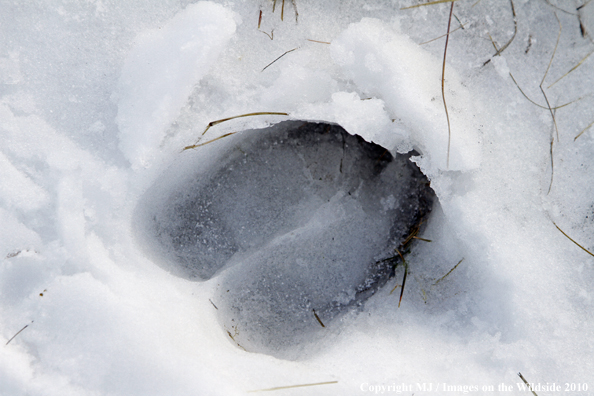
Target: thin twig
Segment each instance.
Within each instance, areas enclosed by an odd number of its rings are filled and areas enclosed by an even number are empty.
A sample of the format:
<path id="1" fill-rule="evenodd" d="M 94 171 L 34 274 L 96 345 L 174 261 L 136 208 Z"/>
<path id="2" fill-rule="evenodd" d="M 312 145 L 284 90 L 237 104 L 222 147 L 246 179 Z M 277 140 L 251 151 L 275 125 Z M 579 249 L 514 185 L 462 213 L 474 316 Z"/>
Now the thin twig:
<path id="1" fill-rule="evenodd" d="M 594 253 L 591 252 L 582 246 L 577 242 L 566 234 L 563 230 L 561 230 L 559 226 L 558 227 L 554 221 L 553 223 L 558 230 L 566 237 L 575 244 L 583 250 L 590 255 L 594 257 Z"/>
<path id="2" fill-rule="evenodd" d="M 284 53 L 277 58 L 262 69 L 262 73 L 265 70 L 274 63 L 287 54 L 300 48 L 301 47 L 296 47 L 296 48 L 289 50 Z"/>
<path id="3" fill-rule="evenodd" d="M 450 29 L 454 5 L 456 3 L 452 2 L 449 15 L 447 33 L 444 51 L 442 71 L 441 89 L 442 93 L 442 97 L 448 125 L 448 135 L 447 156 L 446 161 L 447 169 L 449 169 L 450 148 L 451 144 L 451 126 L 445 98 L 445 90 L 444 86 L 446 61 L 447 47 L 448 46 Z"/>
<path id="4" fill-rule="evenodd" d="M 305 384 L 286 386 L 277 387 L 264 389 L 247 391 L 249 393 L 257 392 L 272 391 L 295 388 L 304 387 L 316 386 L 320 385 L 335 384 L 339 382 L 337 381 L 327 381 L 329 382 L 324 382 Z"/>
<path id="5" fill-rule="evenodd" d="M 260 10 L 259 13 L 258 26 L 258 30 L 260 29 L 262 18 L 262 10 Z"/>
<path id="6" fill-rule="evenodd" d="M 458 0 L 437 0 L 431 2 L 423 3 L 411 6 L 405 7 L 400 8 L 400 10 L 403 10 L 415 8 L 425 6 L 433 5 L 443 3 L 452 3 Z"/>

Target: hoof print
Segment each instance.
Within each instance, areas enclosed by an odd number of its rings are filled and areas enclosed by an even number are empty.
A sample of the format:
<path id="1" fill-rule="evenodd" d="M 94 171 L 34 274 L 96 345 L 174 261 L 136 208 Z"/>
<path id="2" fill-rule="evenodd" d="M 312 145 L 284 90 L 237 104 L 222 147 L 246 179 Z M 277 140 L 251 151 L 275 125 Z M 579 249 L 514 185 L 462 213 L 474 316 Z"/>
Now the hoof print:
<path id="1" fill-rule="evenodd" d="M 401 260 L 397 251 L 406 254 L 413 240 L 409 237 L 416 232 L 431 209 L 435 197 L 427 179 L 410 159 L 411 154 L 394 156 L 386 149 L 349 134 L 341 126 L 322 123 L 288 121 L 260 130 L 246 131 L 206 147 L 210 159 L 202 161 L 200 151 L 184 153 L 188 158 L 171 167 L 146 193 L 138 207 L 135 218 L 136 233 L 155 262 L 177 275 L 194 280 L 205 280 L 216 277 L 219 286 L 213 299 L 217 304 L 220 323 L 233 341 L 247 351 L 260 352 L 283 358 L 296 358 L 303 347 L 322 336 L 334 319 L 354 306 L 360 305 L 388 280 Z"/>

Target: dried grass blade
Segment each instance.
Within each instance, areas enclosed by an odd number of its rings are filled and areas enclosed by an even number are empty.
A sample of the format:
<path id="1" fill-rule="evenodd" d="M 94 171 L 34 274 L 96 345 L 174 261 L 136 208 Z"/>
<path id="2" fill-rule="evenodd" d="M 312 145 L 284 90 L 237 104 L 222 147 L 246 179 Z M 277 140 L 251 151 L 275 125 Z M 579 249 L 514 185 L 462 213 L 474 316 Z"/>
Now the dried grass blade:
<path id="1" fill-rule="evenodd" d="M 483 66 L 487 65 L 491 61 L 493 57 L 500 55 L 511 43 L 515 38 L 517 33 L 517 18 L 514 7 L 513 0 L 510 0 L 514 24 L 514 32 L 510 40 L 504 45 L 500 48 L 498 48 L 494 40 L 493 39 L 489 33 L 489 37 L 494 47 L 496 52 L 493 56 L 483 63 Z"/>
<path id="2" fill-rule="evenodd" d="M 592 51 L 581 60 L 575 66 L 562 76 L 550 85 L 546 89 L 550 88 L 562 79 L 568 75 L 576 69 L 594 53 L 594 51 Z"/>
<path id="3" fill-rule="evenodd" d="M 550 192 L 552 187 L 554 174 L 554 154 L 553 150 L 554 146 L 554 138 L 551 138 L 550 149 L 551 170 L 551 176 L 549 188 L 547 194 L 547 196 Z"/>
<path id="4" fill-rule="evenodd" d="M 449 271 L 443 276 L 434 283 L 433 286 L 435 286 L 443 280 L 453 272 L 464 260 L 464 258 L 463 258 Z"/>
<path id="5" fill-rule="evenodd" d="M 328 44 L 332 44 L 329 42 L 321 41 L 309 39 L 305 39 L 308 41 L 317 43 Z"/>
<path id="6" fill-rule="evenodd" d="M 450 33 L 441 35 L 441 36 L 435 38 L 419 44 L 420 45 L 424 45 L 430 43 L 439 39 L 447 36 L 457 31 L 457 30 L 464 29 L 464 28 L 462 25 L 457 28 L 451 31 Z"/>
<path id="7" fill-rule="evenodd" d="M 296 2 L 295 0 L 292 0 L 293 7 L 294 7 L 296 23 L 298 23 L 298 18 L 299 14 L 297 9 Z"/>
<path id="8" fill-rule="evenodd" d="M 14 339 L 23 331 L 30 325 L 28 324 L 21 329 L 13 336 L 9 339 L 5 345 L 7 345 Z"/>
<path id="9" fill-rule="evenodd" d="M 447 50 L 449 39 L 452 15 L 455 2 L 452 2 L 449 15 L 447 33 L 445 46 L 444 51 L 442 71 L 442 78 L 441 83 L 442 97 L 444 105 L 448 127 L 448 140 L 447 151 L 446 166 L 448 170 L 449 168 L 450 149 L 451 143 L 451 128 L 449 115 L 445 98 L 445 90 L 444 86 L 445 76 L 445 71 Z"/>
<path id="10" fill-rule="evenodd" d="M 424 6 L 428 6 L 443 3 L 452 3 L 458 0 L 436 0 L 438 1 L 434 1 L 426 3 L 419 4 L 411 6 L 405 7 L 400 8 L 400 10 L 403 10 L 415 8 Z"/>
<path id="11" fill-rule="evenodd" d="M 498 56 L 499 55 L 512 43 L 515 38 L 517 34 L 517 17 L 515 11 L 513 0 L 510 0 L 514 24 L 514 32 L 510 40 L 503 46 L 498 50 L 494 56 Z"/>
<path id="12" fill-rule="evenodd" d="M 562 30 L 562 26 L 560 20 L 555 12 L 555 16 L 559 25 L 559 29 L 557 38 L 553 53 L 550 60 L 546 70 L 541 81 L 540 89 L 545 99 L 548 108 L 552 117 L 555 128 L 557 139 L 559 142 L 559 134 L 555 116 L 554 112 L 550 105 L 550 103 L 542 86 L 545 80 L 554 58 L 557 50 Z"/>
<path id="13" fill-rule="evenodd" d="M 313 309 L 312 309 L 314 316 L 320 325 L 324 328 L 325 328 L 325 326 L 318 315 L 317 314 L 315 310 Z"/>
<path id="14" fill-rule="evenodd" d="M 562 230 L 560 228 L 554 221 L 553 223 L 558 230 L 566 237 L 572 242 L 580 248 L 590 255 L 594 257 L 594 253 L 591 252 L 582 246 L 577 242 L 569 236 Z"/>
<path id="15" fill-rule="evenodd" d="M 402 284 L 401 292 L 400 294 L 398 307 L 399 309 L 403 296 L 403 294 L 406 280 L 408 271 L 408 265 L 404 259 L 403 257 L 404 269 L 404 274 Z"/>
<path id="16" fill-rule="evenodd" d="M 578 138 L 587 130 L 594 125 L 594 121 L 592 122 L 577 135 L 574 139 L 574 141 Z"/>
<path id="17" fill-rule="evenodd" d="M 203 132 L 201 136 L 204 136 L 205 134 L 210 128 L 211 127 L 224 122 L 238 118 L 253 116 L 264 115 L 283 115 L 288 116 L 288 113 L 280 112 L 253 112 L 226 118 L 210 122 L 206 128 Z"/>
<path id="18" fill-rule="evenodd" d="M 300 48 L 301 47 L 296 47 L 296 48 L 289 50 L 284 53 L 270 63 L 262 69 L 262 73 L 265 70 L 274 63 L 287 54 L 296 50 Z"/>
<path id="19" fill-rule="evenodd" d="M 510 76 L 512 80 L 516 86 L 525 98 L 533 104 L 537 106 L 542 109 L 549 110 L 549 108 L 550 107 L 544 106 L 536 102 L 526 95 L 526 94 L 521 88 L 513 76 L 511 72 L 510 71 Z M 580 97 L 570 102 L 554 107 L 551 108 L 551 110 L 556 110 L 564 107 L 574 103 L 584 98 Z"/>
<path id="20" fill-rule="evenodd" d="M 519 371 L 518 375 L 531 391 L 532 392 L 534 396 L 538 396 L 534 391 L 531 386 Z"/>
<path id="21" fill-rule="evenodd" d="M 208 144 L 223 138 L 227 137 L 236 133 L 238 132 L 231 132 L 226 134 L 225 134 L 213 139 L 206 142 L 200 143 L 201 144 L 196 144 L 184 147 L 182 151 L 184 151 L 190 149 L 194 149 Z"/>
<path id="22" fill-rule="evenodd" d="M 287 389 L 304 387 L 317 386 L 322 385 L 335 384 L 339 382 L 337 381 L 327 381 L 329 382 L 324 382 L 305 384 L 295 385 L 276 387 L 264 389 L 247 391 L 249 392 L 248 393 L 260 392 L 269 391 L 273 391 Z"/>

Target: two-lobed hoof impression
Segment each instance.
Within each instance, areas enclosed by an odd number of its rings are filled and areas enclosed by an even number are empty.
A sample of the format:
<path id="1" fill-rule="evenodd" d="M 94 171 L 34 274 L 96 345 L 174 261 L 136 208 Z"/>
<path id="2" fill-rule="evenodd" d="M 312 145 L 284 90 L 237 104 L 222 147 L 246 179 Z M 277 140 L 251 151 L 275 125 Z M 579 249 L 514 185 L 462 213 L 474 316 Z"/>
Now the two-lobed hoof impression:
<path id="1" fill-rule="evenodd" d="M 410 154 L 393 156 L 388 150 L 348 133 L 340 126 L 322 123 L 287 121 L 262 130 L 250 130 L 205 147 L 210 153 L 210 161 L 200 161 L 200 150 L 185 154 L 188 158 L 173 166 L 161 176 L 141 200 L 135 215 L 136 234 L 147 252 L 155 262 L 173 273 L 191 280 L 205 280 L 216 277 L 218 286 L 214 296 L 221 325 L 235 343 L 247 351 L 260 352 L 283 358 L 297 358 L 304 346 L 320 338 L 335 318 L 354 306 L 361 305 L 393 276 L 395 267 L 411 247 L 412 238 L 431 209 L 435 197 L 427 179 L 410 159 Z"/>

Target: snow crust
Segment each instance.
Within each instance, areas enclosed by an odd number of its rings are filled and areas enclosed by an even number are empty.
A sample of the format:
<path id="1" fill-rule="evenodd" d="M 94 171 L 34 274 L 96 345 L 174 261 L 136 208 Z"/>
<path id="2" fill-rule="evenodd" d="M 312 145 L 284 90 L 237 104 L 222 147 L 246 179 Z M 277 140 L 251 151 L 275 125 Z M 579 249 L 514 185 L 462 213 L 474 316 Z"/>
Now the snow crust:
<path id="1" fill-rule="evenodd" d="M 497 388 L 501 384 L 517 388 L 517 371 L 534 383 L 581 384 L 594 388 L 593 257 L 565 237 L 554 224 L 591 253 L 594 249 L 594 131 L 586 128 L 594 119 L 593 70 L 594 3 L 550 1 L 514 1 L 517 27 L 508 1 L 455 2 L 454 12 L 464 27 L 450 34 L 446 67 L 445 94 L 452 125 L 450 160 L 447 165 L 447 126 L 442 108 L 441 72 L 444 38 L 422 44 L 445 33 L 450 4 L 400 10 L 414 1 L 297 1 L 298 23 L 292 2 L 285 2 L 284 21 L 269 1 L 153 2 L 12 2 L 0 16 L 3 41 L 0 47 L 0 324 L 0 395 L 157 395 L 170 394 L 241 395 L 251 390 L 325 382 L 332 384 L 282 390 L 284 394 L 351 395 L 371 393 L 373 386 L 412 385 L 409 394 L 440 394 L 435 385 L 467 386 L 488 387 L 474 394 L 509 394 Z M 428 177 L 439 201 L 421 236 L 433 242 L 418 243 L 409 256 L 409 271 L 401 307 L 397 309 L 402 271 L 357 310 L 349 311 L 314 336 L 295 361 L 242 350 L 222 328 L 216 297 L 222 290 L 217 279 L 195 283 L 164 270 L 137 242 L 133 225 L 134 209 L 165 169 L 181 160 L 181 148 L 232 132 L 261 129 L 286 120 L 320 121 L 337 124 L 396 153 L 417 149 L 416 163 Z M 225 138 L 197 148 L 204 168 L 221 153 Z M 245 117 L 215 125 L 200 137 L 210 121 L 261 111 L 289 114 Z M 558 35 L 557 16 L 562 26 L 555 57 L 548 68 Z M 228 271 L 229 280 L 241 285 L 241 273 Z M 493 46 L 501 48 L 514 36 L 512 43 L 498 56 Z M 546 99 L 556 110 L 554 124 Z"/>

